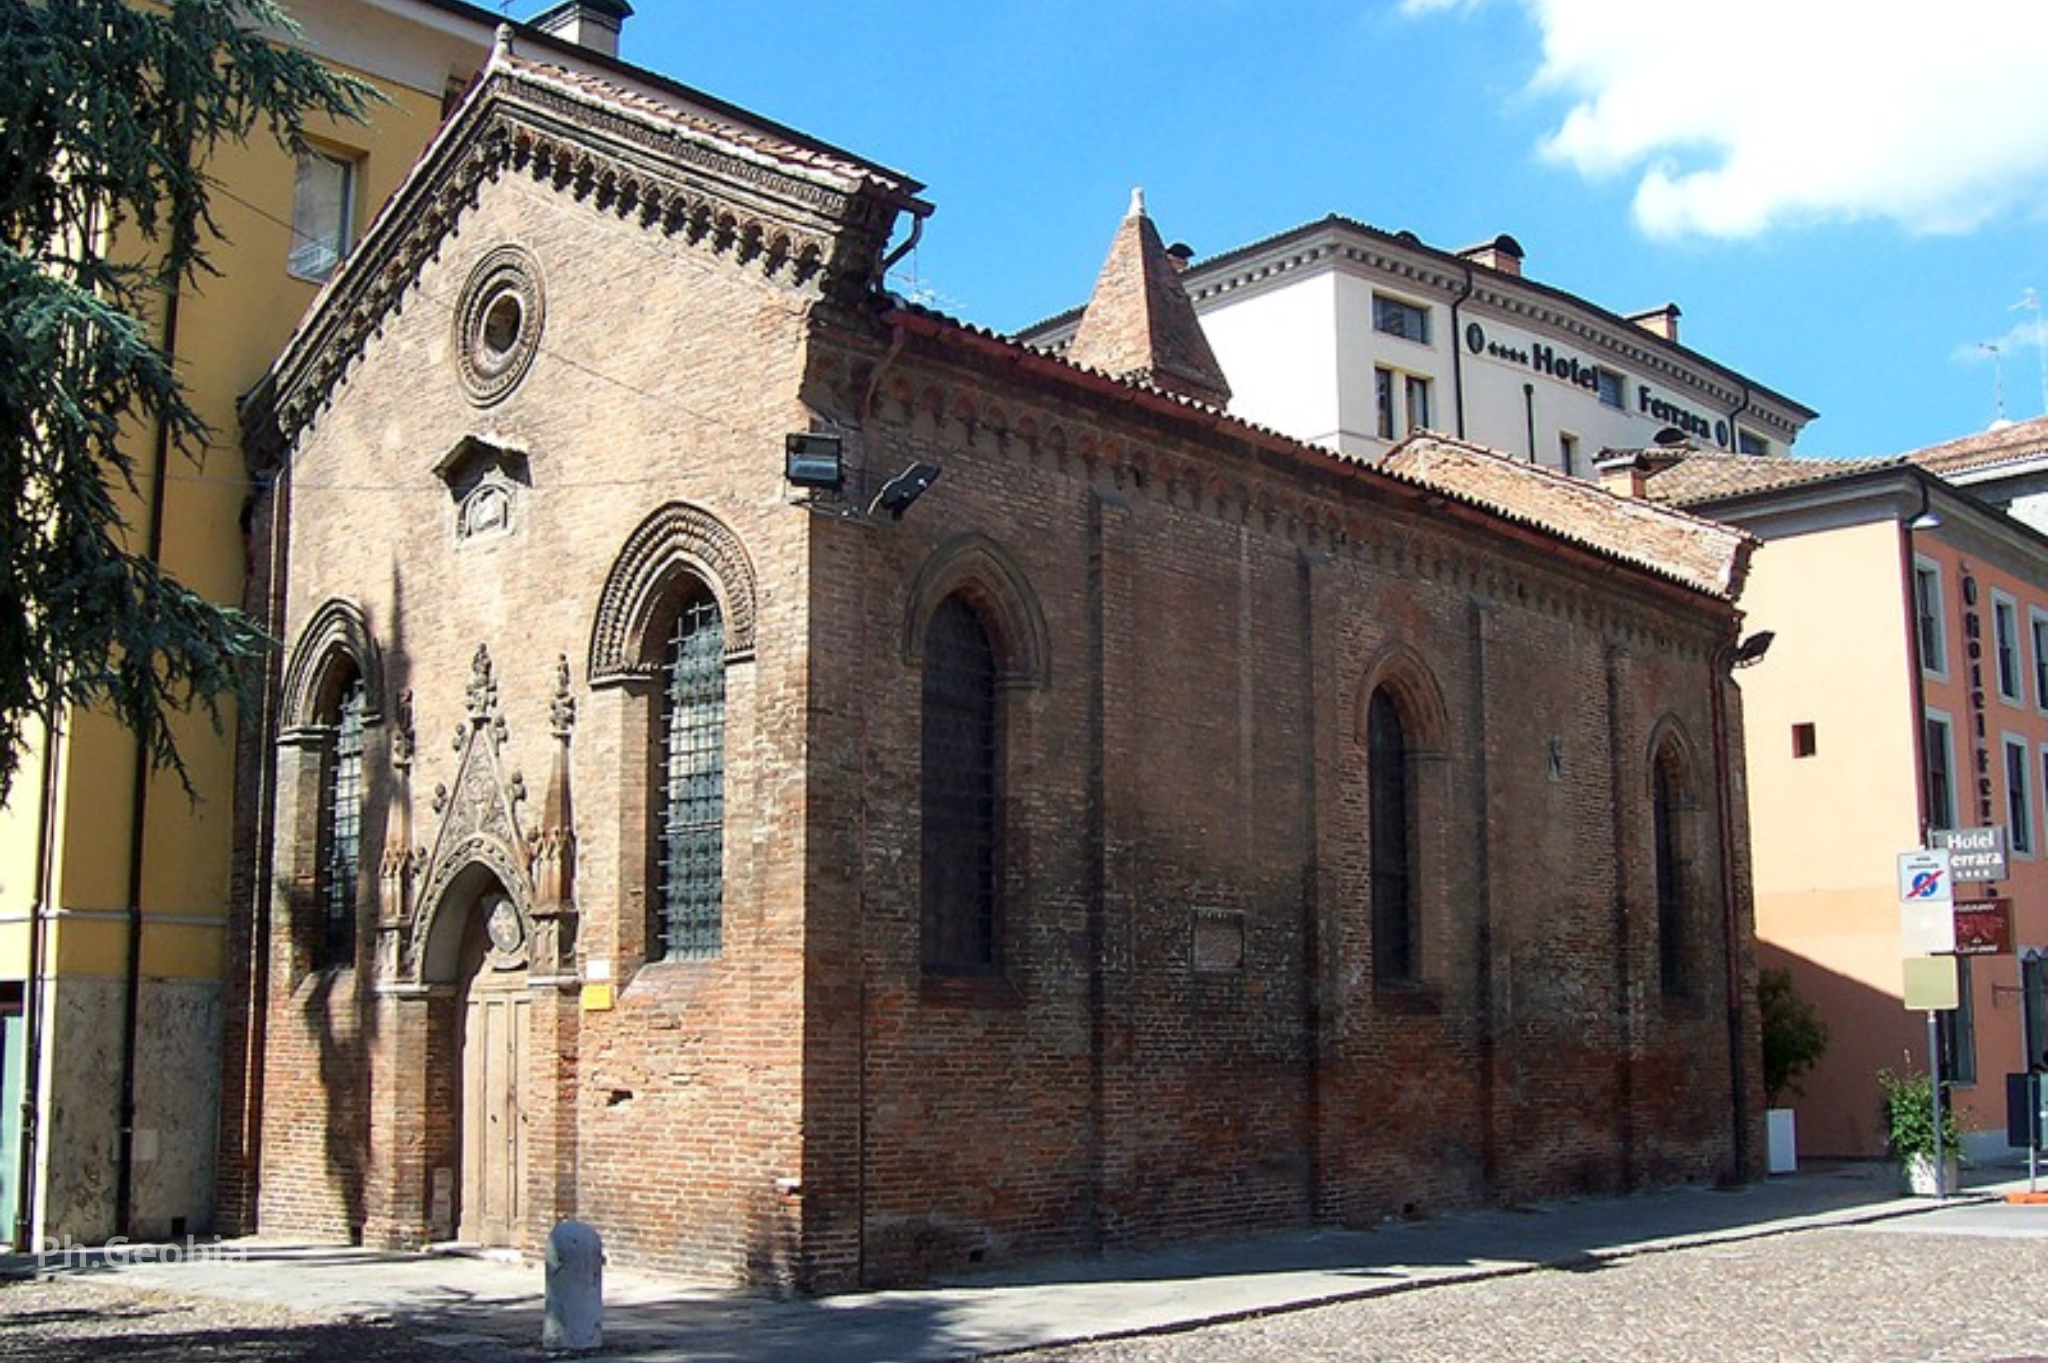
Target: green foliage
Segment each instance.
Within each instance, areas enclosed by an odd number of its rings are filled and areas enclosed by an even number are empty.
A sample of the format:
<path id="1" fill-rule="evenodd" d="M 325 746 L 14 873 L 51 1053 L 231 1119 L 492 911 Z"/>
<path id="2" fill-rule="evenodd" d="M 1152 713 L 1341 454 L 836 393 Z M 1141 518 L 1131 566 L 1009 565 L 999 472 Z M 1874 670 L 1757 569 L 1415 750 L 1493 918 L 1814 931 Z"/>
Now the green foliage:
<path id="1" fill-rule="evenodd" d="M 148 6 L 115 0 L 8 0 L 0 5 L 0 503 L 9 509 L 0 528 L 0 799 L 7 797 L 32 721 L 71 706 L 104 706 L 146 745 L 155 764 L 185 774 L 169 717 L 200 704 L 220 727 L 219 698 L 242 693 L 242 664 L 264 645 L 250 620 L 186 590 L 157 566 L 147 538 L 121 517 L 120 491 L 140 495 L 137 471 L 173 449 L 197 461 L 210 433 L 186 398 L 158 336 L 179 290 L 211 270 L 205 247 L 217 237 L 205 164 L 212 149 L 260 130 L 296 150 L 307 116 L 360 117 L 373 92 L 257 32 L 293 28 L 274 0 L 169 0 Z"/>
<path id="2" fill-rule="evenodd" d="M 1933 1155 L 1935 1133 L 1931 1079 L 1927 1074 L 1913 1072 L 1909 1067 L 1904 1075 L 1896 1074 L 1888 1069 L 1879 1071 L 1877 1076 L 1881 1091 L 1881 1115 L 1887 1134 L 1887 1149 L 1894 1159 L 1902 1161 L 1913 1155 Z M 1955 1152 L 1960 1150 L 1960 1138 L 1952 1105 L 1945 1092 L 1941 1115 L 1942 1142 L 1946 1151 Z"/>
<path id="3" fill-rule="evenodd" d="M 1799 1080 L 1817 1064 L 1827 1050 L 1830 1035 L 1815 1006 L 1798 994 L 1790 969 L 1767 968 L 1760 971 L 1758 986 L 1763 1052 L 1763 1081 L 1769 1107 L 1779 1107 L 1784 1096 L 1800 1094 Z"/>

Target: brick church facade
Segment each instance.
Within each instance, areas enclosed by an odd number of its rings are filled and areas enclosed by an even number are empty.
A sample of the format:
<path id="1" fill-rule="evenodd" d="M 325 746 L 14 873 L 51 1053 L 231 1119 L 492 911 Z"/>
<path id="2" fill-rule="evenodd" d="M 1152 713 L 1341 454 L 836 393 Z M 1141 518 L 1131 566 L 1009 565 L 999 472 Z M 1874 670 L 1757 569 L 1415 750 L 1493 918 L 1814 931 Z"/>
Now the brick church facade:
<path id="1" fill-rule="evenodd" d="M 1143 210 L 1125 218 L 1075 346 L 1060 358 L 904 304 L 879 290 L 891 233 L 930 210 L 902 176 L 672 86 L 576 76 L 502 50 L 317 305 L 248 408 L 257 594 L 284 644 L 251 793 L 257 904 L 238 941 L 247 1006 L 231 1023 L 226 1185 L 252 1229 L 402 1245 L 456 1238 L 532 1248 L 565 1216 L 595 1224 L 614 1259 L 815 1290 L 912 1281 L 1013 1258 L 1753 1173 L 1761 1141 L 1732 605 L 1751 545 L 1742 535 L 1428 436 L 1369 466 L 1241 422 Z M 791 482 L 789 436 L 817 460 Z"/>

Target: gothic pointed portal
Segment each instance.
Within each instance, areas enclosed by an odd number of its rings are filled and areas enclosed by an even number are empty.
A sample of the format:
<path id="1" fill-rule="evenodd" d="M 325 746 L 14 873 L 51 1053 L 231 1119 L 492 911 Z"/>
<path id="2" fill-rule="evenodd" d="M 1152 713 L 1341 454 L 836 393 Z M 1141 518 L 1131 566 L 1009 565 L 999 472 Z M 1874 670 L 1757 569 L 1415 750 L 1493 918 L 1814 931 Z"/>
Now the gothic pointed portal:
<path id="1" fill-rule="evenodd" d="M 430 983 L 450 983 L 456 979 L 462 929 L 461 914 L 443 912 L 466 898 L 459 890 L 479 867 L 494 875 L 513 914 L 498 945 L 502 965 L 527 961 L 533 901 L 527 839 L 521 828 L 516 805 L 526 797 L 523 777 L 503 770 L 499 751 L 506 738 L 506 727 L 498 709 L 498 688 L 487 649 L 480 644 L 472 661 L 472 676 L 467 688 L 468 716 L 453 738 L 460 764 L 453 788 L 437 787 L 432 808 L 442 821 L 420 877 L 420 892 L 403 958 L 406 977 Z"/>
<path id="2" fill-rule="evenodd" d="M 1124 378 L 1147 382 L 1162 390 L 1219 407 L 1227 406 L 1231 390 L 1204 333 L 1180 276 L 1180 268 L 1145 211 L 1142 190 L 1134 190 L 1130 207 L 1118 230 L 1066 357 L 1074 362 Z"/>

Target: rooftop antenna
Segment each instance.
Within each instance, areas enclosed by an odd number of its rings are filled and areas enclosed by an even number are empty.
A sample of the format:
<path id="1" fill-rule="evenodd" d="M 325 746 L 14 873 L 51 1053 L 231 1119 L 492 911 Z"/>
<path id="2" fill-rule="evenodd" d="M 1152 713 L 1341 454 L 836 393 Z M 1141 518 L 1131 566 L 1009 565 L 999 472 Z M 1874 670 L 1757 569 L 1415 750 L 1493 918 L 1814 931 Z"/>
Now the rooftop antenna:
<path id="1" fill-rule="evenodd" d="M 1991 354 L 1994 365 L 1995 416 L 1991 428 L 1996 429 L 2009 424 L 2005 412 L 2004 390 L 2002 372 L 2001 346 L 1994 342 L 1979 342 L 1976 347 Z"/>
<path id="2" fill-rule="evenodd" d="M 2048 417 L 2048 333 L 2044 333 L 2043 312 L 2038 292 L 2031 286 L 2024 290 L 2021 300 L 2007 310 L 2029 309 L 2033 314 L 2034 324 L 2034 338 L 2040 369 L 2043 415 Z"/>

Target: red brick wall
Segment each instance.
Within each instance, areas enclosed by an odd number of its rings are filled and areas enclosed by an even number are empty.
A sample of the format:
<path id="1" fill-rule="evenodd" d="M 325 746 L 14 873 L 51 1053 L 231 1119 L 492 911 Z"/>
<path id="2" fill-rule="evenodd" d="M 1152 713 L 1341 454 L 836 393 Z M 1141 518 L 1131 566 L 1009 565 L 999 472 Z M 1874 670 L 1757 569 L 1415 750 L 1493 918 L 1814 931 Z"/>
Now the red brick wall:
<path id="1" fill-rule="evenodd" d="M 297 448 L 285 639 L 325 600 L 355 602 L 384 650 L 387 693 L 416 699 L 415 839 L 434 846 L 433 790 L 454 780 L 472 654 L 489 647 L 506 731 L 497 763 L 537 793 L 554 757 L 548 711 L 558 654 L 571 660 L 580 966 L 609 968 L 617 1007 L 579 1013 L 550 985 L 528 1088 L 540 1118 L 526 1241 L 566 1214 L 596 1224 L 616 1260 L 818 1288 L 912 1280 L 1008 1258 L 1713 1177 L 1734 1169 L 1723 865 L 1747 860 L 1719 831 L 1711 653 L 1733 628 L 1730 610 L 1398 487 L 1073 382 L 824 311 L 811 293 L 716 245 L 674 238 L 516 177 L 485 189 Z M 433 1179 L 460 1151 L 453 1049 L 460 981 L 378 995 L 352 976 L 306 976 L 277 933 L 268 993 L 258 1228 L 405 1243 L 429 1235 Z M 587 684 L 593 612 L 622 545 L 652 510 L 682 500 L 720 521 L 746 549 L 759 610 L 757 648 L 729 666 L 724 948 L 716 960 L 645 965 L 650 699 L 641 683 Z M 1000 976 L 933 980 L 919 966 L 919 621 L 966 561 L 1007 657 Z M 1373 984 L 1363 720 L 1370 687 L 1386 677 L 1419 709 L 1423 884 L 1420 988 Z M 447 309 L 475 259 L 507 239 L 525 244 L 545 273 L 548 327 L 532 373 L 502 404 L 479 412 L 454 384 Z M 868 527 L 791 508 L 780 474 L 781 434 L 834 420 L 872 484 L 923 457 L 946 473 L 900 523 Z M 1648 795 L 1653 736 L 1676 729 L 1696 761 L 1688 851 L 1695 928 L 1684 999 L 1661 995 Z M 507 538 L 458 546 L 436 462 L 478 433 L 527 452 L 532 475 Z M 310 829 L 311 792 L 287 778 L 278 791 L 279 892 Z M 1194 969 L 1196 922 L 1243 944 L 1240 966 Z M 365 855 L 373 866 L 392 788 L 379 747 Z M 1737 977 L 1748 979 L 1747 913 L 1738 913 Z"/>
<path id="2" fill-rule="evenodd" d="M 1196 441 L 1136 413 L 1077 410 L 1056 395 L 919 352 L 915 341 L 885 372 L 862 450 L 882 474 L 924 458 L 947 471 L 900 525 L 869 532 L 820 521 L 814 551 L 814 691 L 812 752 L 813 936 L 810 1081 L 832 1094 L 834 1140 L 810 1145 L 809 1208 L 830 1241 L 823 1272 L 891 1283 L 1022 1254 L 1575 1194 L 1734 1172 L 1720 844 L 1713 800 L 1712 650 L 1728 626 L 1726 610 L 1572 563 L 1553 549 L 1473 534 L 1386 489 L 1309 490 L 1224 440 Z M 1043 612 L 1051 655 L 1044 682 L 1008 692 L 1004 978 L 964 989 L 923 978 L 918 967 L 918 674 L 903 653 L 921 568 L 961 535 L 986 536 L 1012 558 Z M 1372 984 L 1363 718 L 1368 682 L 1392 652 L 1426 668 L 1443 710 L 1425 769 L 1423 990 L 1388 993 Z M 1686 998 L 1662 997 L 1649 817 L 1649 748 L 1657 726 L 1678 726 L 1700 762 L 1689 885 L 1694 922 Z M 1243 970 L 1201 974 L 1189 964 L 1194 910 L 1243 916 Z M 876 352 L 858 348 L 820 360 L 812 400 L 842 413 L 860 402 Z M 866 1034 L 843 1020 L 865 995 Z"/>

